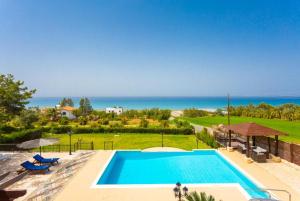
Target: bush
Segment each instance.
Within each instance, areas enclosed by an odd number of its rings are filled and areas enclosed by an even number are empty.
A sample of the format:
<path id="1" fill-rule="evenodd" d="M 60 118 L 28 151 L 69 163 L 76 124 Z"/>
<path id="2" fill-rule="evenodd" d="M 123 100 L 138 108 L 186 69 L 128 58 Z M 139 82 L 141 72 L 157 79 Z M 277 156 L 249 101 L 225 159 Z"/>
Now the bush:
<path id="1" fill-rule="evenodd" d="M 66 117 L 61 117 L 59 120 L 59 124 L 62 125 L 68 125 L 69 123 L 69 119 Z"/>
<path id="2" fill-rule="evenodd" d="M 143 128 L 147 128 L 149 124 L 149 122 L 144 118 L 142 118 L 140 122 L 140 127 Z"/>
<path id="3" fill-rule="evenodd" d="M 69 126 L 53 126 L 55 127 L 51 127 L 50 132 L 56 134 L 65 134 L 71 131 L 73 129 Z"/>
<path id="4" fill-rule="evenodd" d="M 0 125 L 0 134 L 6 134 L 11 133 L 19 130 L 18 129 L 18 128 L 4 124 L 5 125 Z"/>
<path id="5" fill-rule="evenodd" d="M 213 148 L 217 148 L 219 147 L 218 144 L 214 138 L 214 137 L 209 134 L 206 128 L 204 128 L 201 132 L 196 134 L 197 138 L 202 141 L 206 144 Z"/>
<path id="6" fill-rule="evenodd" d="M 142 133 L 151 133 L 156 134 L 160 133 L 171 134 L 181 134 L 188 135 L 193 134 L 193 129 L 191 128 L 137 128 L 131 127 L 133 128 L 119 127 L 99 127 L 95 128 L 91 127 L 77 127 L 63 126 L 59 126 L 57 127 L 52 127 L 50 130 L 51 133 L 59 134 L 63 134 L 67 133 L 71 130 L 74 134 L 91 133 Z"/>
<path id="7" fill-rule="evenodd" d="M 0 142 L 1 143 L 20 143 L 24 141 L 31 140 L 39 138 L 41 138 L 43 133 L 44 132 L 48 129 L 41 128 L 37 128 L 39 129 L 32 129 L 24 130 L 16 132 L 11 133 L 9 134 L 1 135 Z"/>
<path id="8" fill-rule="evenodd" d="M 185 109 L 183 114 L 185 118 L 186 117 L 193 117 L 191 118 L 195 117 L 199 117 L 208 116 L 209 113 L 206 111 L 193 108 L 189 109 Z"/>

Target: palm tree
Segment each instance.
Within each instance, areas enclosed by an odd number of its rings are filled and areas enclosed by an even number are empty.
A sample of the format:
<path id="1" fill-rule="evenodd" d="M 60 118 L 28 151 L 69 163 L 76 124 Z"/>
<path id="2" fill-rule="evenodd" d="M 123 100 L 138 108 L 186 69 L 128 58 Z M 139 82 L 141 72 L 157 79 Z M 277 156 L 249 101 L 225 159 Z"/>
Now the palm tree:
<path id="1" fill-rule="evenodd" d="M 198 193 L 195 191 L 193 192 L 192 192 L 188 195 L 186 197 L 187 200 L 190 201 L 215 201 L 215 198 L 212 196 L 211 195 L 207 196 L 205 192 L 202 192 Z"/>

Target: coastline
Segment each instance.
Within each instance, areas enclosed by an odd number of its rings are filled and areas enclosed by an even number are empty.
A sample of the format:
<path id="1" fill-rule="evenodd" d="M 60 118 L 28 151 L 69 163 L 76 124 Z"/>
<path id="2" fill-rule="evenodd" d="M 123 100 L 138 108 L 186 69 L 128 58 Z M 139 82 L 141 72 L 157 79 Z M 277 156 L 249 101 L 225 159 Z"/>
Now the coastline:
<path id="1" fill-rule="evenodd" d="M 122 107 L 127 110 L 132 109 L 138 110 L 154 108 L 166 109 L 175 110 L 183 110 L 189 108 L 195 108 L 212 112 L 219 108 L 223 109 L 227 108 L 227 97 L 87 97 L 89 98 L 93 108 L 97 110 L 103 110 L 108 107 L 112 107 L 117 106 Z M 266 103 L 271 105 L 276 106 L 284 104 L 289 103 L 300 105 L 300 97 L 235 97 L 231 97 L 230 102 L 231 106 L 244 106 L 249 104 L 258 105 L 262 103 Z M 63 97 L 36 97 L 29 100 L 28 107 L 38 107 L 42 108 L 53 107 L 58 104 Z M 76 108 L 78 107 L 80 98 L 78 97 L 71 97 L 74 102 Z"/>

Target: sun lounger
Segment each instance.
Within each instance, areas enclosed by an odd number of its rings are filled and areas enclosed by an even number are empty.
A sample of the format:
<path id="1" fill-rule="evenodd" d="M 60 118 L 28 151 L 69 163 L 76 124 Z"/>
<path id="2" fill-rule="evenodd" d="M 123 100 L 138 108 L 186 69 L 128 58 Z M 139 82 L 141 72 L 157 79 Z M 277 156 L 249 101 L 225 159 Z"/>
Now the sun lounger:
<path id="1" fill-rule="evenodd" d="M 55 163 L 59 164 L 58 163 L 59 158 L 45 158 L 38 154 L 36 154 L 36 155 L 32 157 L 38 162 L 42 164 L 49 164 L 54 165 Z"/>
<path id="2" fill-rule="evenodd" d="M 33 171 L 49 171 L 49 167 L 48 165 L 44 165 L 38 166 L 28 161 L 25 162 L 20 165 L 26 170 Z"/>
<path id="3" fill-rule="evenodd" d="M 25 195 L 27 191 L 25 190 L 1 190 L 0 188 L 0 200 L 3 201 L 12 201 L 16 199 Z"/>

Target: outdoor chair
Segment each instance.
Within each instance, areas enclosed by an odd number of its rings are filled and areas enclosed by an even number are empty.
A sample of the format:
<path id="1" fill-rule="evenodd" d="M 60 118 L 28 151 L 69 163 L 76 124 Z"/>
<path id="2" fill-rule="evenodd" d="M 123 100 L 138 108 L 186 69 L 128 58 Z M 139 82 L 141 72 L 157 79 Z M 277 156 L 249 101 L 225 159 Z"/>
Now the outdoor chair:
<path id="1" fill-rule="evenodd" d="M 27 191 L 25 190 L 6 190 L 0 189 L 0 200 L 3 201 L 12 201 L 16 199 L 25 195 Z"/>
<path id="2" fill-rule="evenodd" d="M 38 166 L 28 161 L 25 162 L 20 165 L 26 170 L 34 172 L 45 171 L 43 172 L 47 171 L 51 171 L 49 169 L 49 166 L 48 165 L 44 165 Z M 23 170 L 19 171 L 17 172 L 23 172 L 21 171 Z"/>
<path id="3" fill-rule="evenodd" d="M 266 155 L 267 151 L 266 150 L 260 147 L 256 147 L 256 148 L 252 150 L 252 159 L 257 162 L 261 163 L 266 162 L 267 154 Z"/>
<path id="4" fill-rule="evenodd" d="M 35 160 L 36 161 L 41 164 L 49 164 L 54 165 L 55 163 L 59 164 L 58 163 L 59 158 L 45 158 L 38 154 L 37 154 L 34 156 L 33 157 Z"/>
<path id="5" fill-rule="evenodd" d="M 243 154 L 245 154 L 247 150 L 246 146 L 244 144 L 240 143 L 237 147 L 238 151 Z"/>

